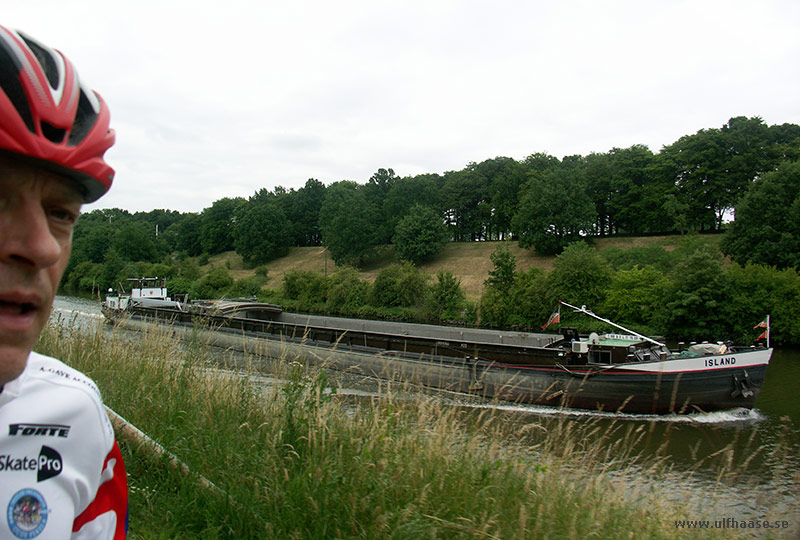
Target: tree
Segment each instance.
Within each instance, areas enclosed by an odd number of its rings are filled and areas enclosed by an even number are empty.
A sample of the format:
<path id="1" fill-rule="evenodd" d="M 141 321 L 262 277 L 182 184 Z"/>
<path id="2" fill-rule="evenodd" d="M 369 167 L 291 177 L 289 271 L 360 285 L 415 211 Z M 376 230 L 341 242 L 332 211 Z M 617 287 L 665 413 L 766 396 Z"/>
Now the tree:
<path id="1" fill-rule="evenodd" d="M 553 269 L 549 275 L 547 281 L 550 294 L 554 295 L 553 301 L 562 300 L 577 305 L 585 305 L 597 310 L 605 298 L 607 289 L 613 273 L 608 262 L 600 256 L 596 250 L 584 242 L 575 242 L 566 247 L 562 253 L 556 257 L 553 263 Z"/>
<path id="2" fill-rule="evenodd" d="M 177 249 L 185 252 L 190 256 L 200 256 L 203 252 L 203 247 L 201 241 L 201 234 L 203 219 L 200 214 L 192 213 L 184 214 L 184 219 L 171 227 L 176 229 L 177 243 Z"/>
<path id="3" fill-rule="evenodd" d="M 374 226 L 375 242 L 378 244 L 386 244 L 390 243 L 394 230 L 394 224 L 389 221 L 385 207 L 385 203 L 388 195 L 399 180 L 392 168 L 386 169 L 380 168 L 376 173 L 371 176 L 366 185 L 361 188 L 363 190 L 367 205 L 375 210 L 375 222 Z"/>
<path id="4" fill-rule="evenodd" d="M 311 178 L 291 197 L 291 206 L 286 215 L 292 225 L 294 232 L 293 244 L 297 246 L 320 246 L 322 240 L 319 225 L 319 216 L 326 192 L 326 186 L 318 180 Z"/>
<path id="5" fill-rule="evenodd" d="M 587 194 L 582 176 L 579 172 L 557 169 L 547 171 L 531 178 L 526 186 L 526 191 L 521 200 L 519 210 L 513 220 L 513 227 L 519 239 L 519 245 L 524 248 L 533 248 L 541 254 L 554 254 L 559 252 L 568 244 L 579 239 L 587 232 L 591 230 L 596 219 L 596 213 L 590 199 Z"/>
<path id="6" fill-rule="evenodd" d="M 488 220 L 484 226 L 486 230 L 485 238 L 489 240 L 496 239 L 504 239 L 511 231 L 511 221 L 517 210 L 521 188 L 527 179 L 524 167 L 512 158 L 506 157 L 497 157 L 482 162 L 473 166 L 474 173 L 484 178 L 486 183 L 487 200 L 484 205 L 489 211 Z"/>
<path id="7" fill-rule="evenodd" d="M 695 134 L 682 137 L 676 142 L 664 148 L 660 154 L 662 162 L 668 169 L 688 205 L 690 225 L 700 231 L 721 229 L 726 213 L 734 208 L 751 183 L 762 174 L 775 168 L 784 155 L 787 145 L 776 141 L 792 137 L 792 130 L 768 128 L 760 118 L 733 117 L 720 129 L 702 129 Z"/>
<path id="8" fill-rule="evenodd" d="M 516 258 L 510 251 L 507 245 L 502 244 L 490 254 L 490 260 L 493 264 L 493 269 L 489 271 L 489 276 L 484 283 L 487 287 L 493 288 L 508 294 L 513 284 L 516 270 Z"/>
<path id="9" fill-rule="evenodd" d="M 749 262 L 772 265 L 782 268 L 791 267 L 800 268 L 800 160 L 782 165 L 779 170 L 765 174 L 753 184 L 736 208 L 735 219 L 722 242 L 722 251 L 741 264 Z"/>
<path id="10" fill-rule="evenodd" d="M 474 241 L 487 238 L 487 234 L 491 215 L 491 206 L 489 202 L 488 181 L 475 164 L 471 163 L 462 171 L 445 173 L 442 193 L 446 208 L 445 217 L 450 233 L 451 238 L 456 241 Z"/>
<path id="11" fill-rule="evenodd" d="M 156 241 L 155 230 L 142 223 L 130 223 L 118 230 L 114 236 L 111 247 L 114 250 L 126 261 L 140 261 L 155 262 L 161 259 L 163 255 Z"/>
<path id="12" fill-rule="evenodd" d="M 766 314 L 771 314 L 771 341 L 776 344 L 800 344 L 800 318 L 796 317 L 800 310 L 800 277 L 794 268 L 779 270 L 773 267 L 748 263 L 744 267 L 734 263 L 726 268 L 726 276 L 730 283 L 730 296 L 725 304 L 726 318 L 733 322 L 732 336 L 738 343 L 750 343 L 763 329 L 754 330 L 754 324 L 762 320 Z"/>
<path id="13" fill-rule="evenodd" d="M 489 277 L 484 281 L 485 288 L 480 301 L 480 314 L 482 323 L 492 326 L 505 326 L 510 324 L 516 307 L 513 303 L 513 287 L 515 282 L 516 268 L 516 258 L 510 251 L 507 245 L 501 245 L 489 255 L 494 267 L 489 272 Z"/>
<path id="14" fill-rule="evenodd" d="M 448 240 L 448 234 L 446 226 L 440 216 L 432 208 L 419 205 L 415 205 L 410 211 L 408 215 L 399 222 L 395 230 L 393 241 L 397 255 L 400 259 L 416 264 L 429 260 L 442 251 Z"/>
<path id="15" fill-rule="evenodd" d="M 525 158 L 523 164 L 528 175 L 537 175 L 542 173 L 560 168 L 561 164 L 560 160 L 557 158 L 548 154 L 542 153 L 534 153 Z"/>
<path id="16" fill-rule="evenodd" d="M 341 265 L 359 265 L 375 252 L 378 243 L 378 232 L 381 214 L 367 201 L 363 188 L 354 182 L 348 181 L 340 181 L 329 186 L 320 211 L 320 227 L 323 241 L 335 263 Z"/>
<path id="17" fill-rule="evenodd" d="M 587 181 L 587 194 L 594 205 L 597 216 L 594 232 L 600 236 L 616 233 L 612 219 L 610 207 L 612 194 L 611 185 L 613 175 L 610 154 L 606 153 L 593 153 L 585 158 L 585 170 Z"/>
<path id="18" fill-rule="evenodd" d="M 558 300 L 550 289 L 548 282 L 548 275 L 541 269 L 533 266 L 526 271 L 516 272 L 509 305 L 513 306 L 510 318 L 510 324 L 520 325 L 538 329 L 547 319 L 551 313 Z"/>
<path id="19" fill-rule="evenodd" d="M 243 198 L 223 198 L 214 202 L 211 207 L 204 209 L 201 214 L 202 222 L 200 229 L 200 241 L 204 252 L 210 255 L 229 251 L 234 249 L 233 226 L 237 208 L 245 202 Z"/>
<path id="20" fill-rule="evenodd" d="M 436 174 L 424 174 L 416 176 L 400 178 L 393 183 L 383 202 L 384 217 L 392 231 L 396 230 L 397 225 L 409 212 L 416 204 L 430 207 L 439 212 L 443 212 L 442 193 L 443 178 Z"/>
<path id="21" fill-rule="evenodd" d="M 610 177 L 607 209 L 609 220 L 615 231 L 636 234 L 668 231 L 672 229 L 672 223 L 666 220 L 662 207 L 663 198 L 673 187 L 669 178 L 666 182 L 659 181 L 659 176 L 654 174 L 655 156 L 645 145 L 635 145 L 625 149 L 613 148 L 609 153 Z"/>
<path id="22" fill-rule="evenodd" d="M 244 263 L 251 265 L 257 265 L 287 254 L 290 246 L 292 235 L 292 226 L 285 216 L 278 203 L 274 199 L 256 203 L 252 202 L 241 208 L 235 224 L 235 236 L 234 245 L 237 253 L 242 256 Z"/>

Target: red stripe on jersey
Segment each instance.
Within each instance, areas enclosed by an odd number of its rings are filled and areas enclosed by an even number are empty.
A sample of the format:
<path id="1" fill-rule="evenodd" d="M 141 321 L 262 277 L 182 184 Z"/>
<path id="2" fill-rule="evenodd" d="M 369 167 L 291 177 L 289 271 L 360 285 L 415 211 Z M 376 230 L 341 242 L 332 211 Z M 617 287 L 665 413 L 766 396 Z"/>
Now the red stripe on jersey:
<path id="1" fill-rule="evenodd" d="M 73 533 L 78 531 L 85 525 L 101 515 L 111 511 L 117 515 L 116 528 L 112 540 L 122 540 L 126 537 L 128 516 L 127 485 L 127 480 L 125 468 L 121 453 L 116 440 L 103 465 L 101 483 L 94 499 L 82 513 L 74 520 L 72 529 Z M 110 471 L 114 474 L 109 479 L 106 471 L 111 460 L 115 460 Z"/>

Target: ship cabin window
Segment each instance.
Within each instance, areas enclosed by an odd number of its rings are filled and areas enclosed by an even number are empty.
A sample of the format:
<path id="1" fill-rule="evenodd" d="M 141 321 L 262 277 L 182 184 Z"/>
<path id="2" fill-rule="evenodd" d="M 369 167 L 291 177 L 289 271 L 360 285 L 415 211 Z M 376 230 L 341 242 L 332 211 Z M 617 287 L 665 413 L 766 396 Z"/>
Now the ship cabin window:
<path id="1" fill-rule="evenodd" d="M 602 364 L 612 364 L 612 355 L 610 351 L 598 350 L 591 350 L 589 353 L 589 363 Z"/>

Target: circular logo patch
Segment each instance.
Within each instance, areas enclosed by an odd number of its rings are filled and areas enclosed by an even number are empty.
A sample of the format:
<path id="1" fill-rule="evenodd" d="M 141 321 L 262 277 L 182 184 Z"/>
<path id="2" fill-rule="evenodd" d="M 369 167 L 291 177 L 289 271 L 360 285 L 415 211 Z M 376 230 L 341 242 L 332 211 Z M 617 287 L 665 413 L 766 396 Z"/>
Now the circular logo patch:
<path id="1" fill-rule="evenodd" d="M 31 489 L 24 489 L 17 492 L 12 498 L 8 506 L 7 513 L 7 519 L 10 530 L 17 538 L 24 539 L 30 539 L 34 538 L 40 534 L 46 526 L 48 511 L 44 497 L 38 491 Z"/>

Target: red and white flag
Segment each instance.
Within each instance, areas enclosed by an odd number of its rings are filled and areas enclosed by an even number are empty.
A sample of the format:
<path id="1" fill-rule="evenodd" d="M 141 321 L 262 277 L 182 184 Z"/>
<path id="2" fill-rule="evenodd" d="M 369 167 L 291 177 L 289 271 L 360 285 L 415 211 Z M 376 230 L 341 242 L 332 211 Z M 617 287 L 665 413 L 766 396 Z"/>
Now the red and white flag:
<path id="1" fill-rule="evenodd" d="M 754 329 L 762 328 L 766 329 L 756 338 L 756 341 L 761 340 L 761 339 L 766 340 L 767 346 L 769 348 L 770 332 L 770 315 L 767 315 L 766 318 L 755 326 L 754 325 Z"/>
<path id="2" fill-rule="evenodd" d="M 544 329 L 553 324 L 557 324 L 560 323 L 560 305 L 559 303 L 557 310 L 551 314 L 551 315 L 548 320 L 541 328 Z"/>

